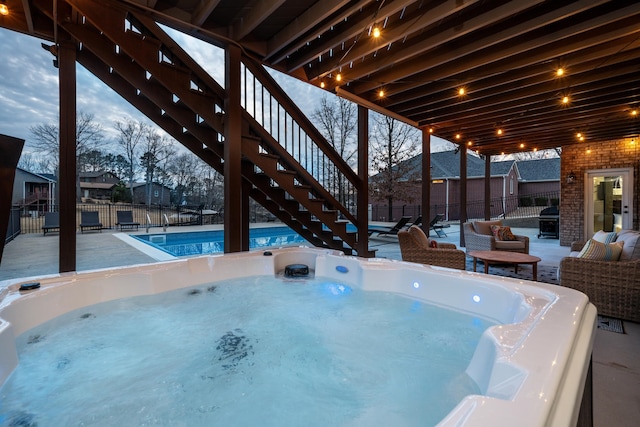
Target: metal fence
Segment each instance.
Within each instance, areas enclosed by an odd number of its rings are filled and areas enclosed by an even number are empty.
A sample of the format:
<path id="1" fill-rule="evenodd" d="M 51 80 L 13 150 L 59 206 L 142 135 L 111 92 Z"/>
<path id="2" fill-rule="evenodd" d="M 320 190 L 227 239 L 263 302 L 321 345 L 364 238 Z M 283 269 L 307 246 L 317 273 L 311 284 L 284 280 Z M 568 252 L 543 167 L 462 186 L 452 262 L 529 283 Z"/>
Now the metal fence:
<path id="1" fill-rule="evenodd" d="M 547 207 L 559 204 L 559 191 L 549 192 L 496 198 L 490 200 L 491 218 L 521 218 L 538 217 L 541 210 Z M 372 221 L 385 221 L 392 222 L 397 221 L 403 216 L 410 216 L 415 219 L 422 214 L 422 205 L 407 205 L 393 206 L 391 217 L 389 217 L 389 208 L 385 205 L 378 205 L 372 206 Z M 437 214 L 442 214 L 446 221 L 459 221 L 460 204 L 441 205 L 435 204 L 430 206 L 431 215 L 433 218 Z M 466 213 L 468 219 L 483 219 L 485 215 L 485 205 L 484 201 L 467 202 Z"/>

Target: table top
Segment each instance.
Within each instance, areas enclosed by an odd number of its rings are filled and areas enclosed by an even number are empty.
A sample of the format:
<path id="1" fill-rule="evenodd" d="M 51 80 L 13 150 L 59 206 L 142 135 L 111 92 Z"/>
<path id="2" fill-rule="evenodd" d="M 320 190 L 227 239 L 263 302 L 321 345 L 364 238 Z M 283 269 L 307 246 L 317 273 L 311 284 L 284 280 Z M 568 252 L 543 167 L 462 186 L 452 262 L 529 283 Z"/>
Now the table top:
<path id="1" fill-rule="evenodd" d="M 479 259 L 489 261 L 511 263 L 536 263 L 542 261 L 539 257 L 517 252 L 503 251 L 496 250 L 492 251 L 471 251 L 467 253 L 467 255 Z"/>

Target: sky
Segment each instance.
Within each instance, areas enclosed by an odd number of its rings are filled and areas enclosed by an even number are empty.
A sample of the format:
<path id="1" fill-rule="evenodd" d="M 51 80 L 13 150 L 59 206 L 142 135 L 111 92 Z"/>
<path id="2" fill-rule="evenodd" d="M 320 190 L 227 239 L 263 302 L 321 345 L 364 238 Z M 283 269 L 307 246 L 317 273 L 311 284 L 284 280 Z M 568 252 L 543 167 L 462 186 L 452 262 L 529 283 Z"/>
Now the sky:
<path id="1" fill-rule="evenodd" d="M 42 124 L 57 124 L 59 92 L 58 87 L 58 71 L 53 65 L 53 56 L 41 47 L 43 40 L 0 28 L 0 41 L 2 48 L 0 52 L 0 133 L 27 140 L 23 153 L 31 152 L 29 145 L 31 139 L 30 128 Z M 115 139 L 114 123 L 128 119 L 150 123 L 152 122 L 78 63 L 77 68 L 77 110 L 94 115 L 95 121 L 101 124 L 109 141 Z M 223 50 L 186 35 L 171 31 L 177 42 L 222 85 L 224 81 Z M 313 113 L 325 91 L 274 71 L 272 74 L 306 115 Z M 443 140 L 434 144 L 435 150 L 443 144 Z"/>

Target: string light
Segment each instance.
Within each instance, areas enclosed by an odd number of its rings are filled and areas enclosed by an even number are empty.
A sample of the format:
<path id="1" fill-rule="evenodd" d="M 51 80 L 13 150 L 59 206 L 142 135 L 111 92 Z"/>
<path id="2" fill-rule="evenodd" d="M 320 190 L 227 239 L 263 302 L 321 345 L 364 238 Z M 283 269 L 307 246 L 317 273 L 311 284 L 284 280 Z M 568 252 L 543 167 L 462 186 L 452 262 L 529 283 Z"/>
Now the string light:
<path id="1" fill-rule="evenodd" d="M 0 15 L 5 16 L 7 16 L 9 13 L 9 9 L 7 5 L 6 4 L 5 0 L 1 0 L 0 3 Z"/>
<path id="2" fill-rule="evenodd" d="M 473 145 L 472 144 L 472 141 L 468 141 L 467 144 L 469 146 Z"/>
<path id="3" fill-rule="evenodd" d="M 464 96 L 466 92 L 465 88 L 464 87 L 460 87 L 458 90 L 458 95 L 460 96 Z"/>
<path id="4" fill-rule="evenodd" d="M 496 132 L 497 134 L 498 135 L 502 135 L 503 133 L 503 131 L 500 127 L 499 130 L 498 128 Z"/>
<path id="5" fill-rule="evenodd" d="M 429 127 L 429 133 L 433 133 L 434 131 L 435 130 L 431 127 L 430 129 Z"/>
<path id="6" fill-rule="evenodd" d="M 634 117 L 637 116 L 638 112 L 638 110 L 637 109 L 633 109 L 630 114 Z"/>
<path id="7" fill-rule="evenodd" d="M 379 38 L 381 34 L 381 32 L 379 28 L 378 27 L 374 27 L 372 31 L 372 36 L 375 38 Z"/>
<path id="8" fill-rule="evenodd" d="M 564 74 L 564 69 L 561 67 L 559 67 L 556 71 L 556 76 L 559 77 L 563 76 Z"/>
<path id="9" fill-rule="evenodd" d="M 378 94 L 380 98 L 383 98 L 385 94 L 384 90 L 380 89 Z"/>
<path id="10" fill-rule="evenodd" d="M 461 137 L 461 136 L 458 132 L 455 136 L 456 139 L 460 139 Z"/>
<path id="11" fill-rule="evenodd" d="M 524 143 L 520 143 L 519 147 L 522 148 L 526 147 L 525 146 L 525 144 Z"/>
<path id="12" fill-rule="evenodd" d="M 563 96 L 562 101 L 563 104 L 568 104 L 570 100 L 570 99 L 567 95 Z"/>
<path id="13" fill-rule="evenodd" d="M 340 82 L 342 79 L 342 77 L 340 73 L 339 72 L 336 76 L 336 81 Z"/>
<path id="14" fill-rule="evenodd" d="M 323 80 L 320 84 L 320 87 L 324 89 L 326 85 L 324 81 Z"/>

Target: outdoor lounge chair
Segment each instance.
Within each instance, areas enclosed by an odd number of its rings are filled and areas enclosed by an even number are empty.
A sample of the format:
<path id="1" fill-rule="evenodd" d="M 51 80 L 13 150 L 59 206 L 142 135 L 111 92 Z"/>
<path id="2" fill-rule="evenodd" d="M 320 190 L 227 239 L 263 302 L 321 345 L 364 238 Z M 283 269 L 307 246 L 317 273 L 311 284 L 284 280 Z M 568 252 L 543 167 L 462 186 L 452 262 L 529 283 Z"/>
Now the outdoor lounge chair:
<path id="1" fill-rule="evenodd" d="M 137 231 L 138 230 L 140 223 L 133 220 L 133 215 L 132 211 L 117 211 L 117 220 L 116 225 L 120 227 L 120 231 L 124 228 L 131 228 L 135 227 Z"/>
<path id="2" fill-rule="evenodd" d="M 430 223 L 429 226 L 429 230 L 433 230 L 435 232 L 437 236 L 441 238 L 443 237 L 447 237 L 447 235 L 444 231 L 443 228 L 449 227 L 449 225 L 440 224 L 440 222 L 444 219 L 444 215 L 440 214 L 436 214 L 434 218 Z"/>
<path id="3" fill-rule="evenodd" d="M 403 230 L 397 233 L 403 261 L 425 264 L 464 270 L 466 269 L 466 253 L 456 248 L 455 244 L 450 243 L 438 242 L 436 249 L 430 246 L 430 241 L 422 230 L 416 226 L 411 226 L 407 232 Z"/>
<path id="4" fill-rule="evenodd" d="M 45 217 L 44 224 L 42 228 L 43 232 L 43 235 L 45 235 L 49 232 L 60 231 L 59 212 L 46 212 Z"/>
<path id="5" fill-rule="evenodd" d="M 369 237 L 374 233 L 378 233 L 378 236 L 387 235 L 396 235 L 401 229 L 407 225 L 411 218 L 411 216 L 403 216 L 393 227 L 389 227 L 369 226 L 368 231 Z"/>
<path id="6" fill-rule="evenodd" d="M 96 211 L 82 211 L 81 214 L 81 221 L 80 226 L 82 234 L 85 229 L 96 230 L 100 230 L 101 232 L 103 226 L 99 219 L 99 213 Z"/>

